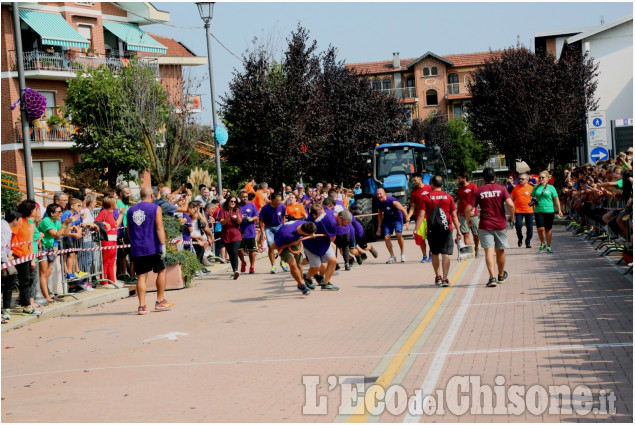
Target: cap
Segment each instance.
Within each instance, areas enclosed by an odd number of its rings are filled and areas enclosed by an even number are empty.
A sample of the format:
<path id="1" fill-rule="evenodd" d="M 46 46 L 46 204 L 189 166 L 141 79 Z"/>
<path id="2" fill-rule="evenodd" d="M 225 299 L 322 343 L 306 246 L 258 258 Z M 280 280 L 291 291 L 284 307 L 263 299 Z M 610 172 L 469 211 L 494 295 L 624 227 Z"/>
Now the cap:
<path id="1" fill-rule="evenodd" d="M 304 188 L 303 184 L 301 183 L 297 183 L 296 188 Z"/>

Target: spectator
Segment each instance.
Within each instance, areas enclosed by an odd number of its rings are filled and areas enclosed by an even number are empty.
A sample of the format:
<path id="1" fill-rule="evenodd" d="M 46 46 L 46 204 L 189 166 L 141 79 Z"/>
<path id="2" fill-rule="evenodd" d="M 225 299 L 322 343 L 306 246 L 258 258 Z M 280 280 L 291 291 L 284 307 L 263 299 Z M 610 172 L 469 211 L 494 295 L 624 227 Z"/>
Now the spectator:
<path id="1" fill-rule="evenodd" d="M 306 220 L 308 216 L 306 211 L 303 205 L 297 202 L 297 198 L 295 194 L 289 194 L 289 202 L 286 206 L 285 214 L 289 220 L 293 219 L 294 220 Z"/>
<path id="2" fill-rule="evenodd" d="M 43 219 L 37 229 L 43 233 L 41 244 L 43 253 L 47 253 L 41 259 L 39 263 L 40 271 L 40 285 L 43 296 L 49 303 L 56 302 L 51 296 L 49 290 L 48 283 L 51 273 L 53 264 L 56 260 L 56 256 L 53 252 L 59 249 L 61 237 L 70 235 L 72 217 L 68 217 L 65 222 L 61 222 L 62 209 L 57 203 L 49 204 L 46 210 L 47 216 Z"/>
<path id="3" fill-rule="evenodd" d="M 131 189 L 125 184 L 120 184 L 115 191 L 118 198 L 116 207 L 119 211 L 124 210 L 119 214 L 123 215 L 123 219 L 122 223 L 119 227 L 123 226 L 123 228 L 119 228 L 117 233 L 118 237 L 117 244 L 119 246 L 129 245 L 130 241 L 127 232 L 124 230 L 128 227 L 127 216 L 127 212 L 131 204 Z M 135 283 L 136 281 L 134 266 L 132 263 L 128 264 L 128 258 L 130 255 L 130 248 L 117 248 L 117 266 L 118 274 L 129 283 Z"/>
<path id="4" fill-rule="evenodd" d="M 13 210 L 5 211 L 5 216 L 2 220 L 1 224 L 2 228 L 1 238 L 2 250 L 2 264 L 12 261 L 14 257 L 10 246 L 12 237 L 12 229 L 20 223 L 21 214 L 17 211 Z M 12 293 L 17 281 L 17 269 L 13 266 L 2 270 L 1 285 L 2 283 L 2 324 L 11 319 L 9 310 L 12 303 Z"/>
<path id="5" fill-rule="evenodd" d="M 195 201 L 198 201 L 202 203 L 202 205 L 206 205 L 208 203 L 212 200 L 210 191 L 207 187 L 203 186 L 199 191 L 199 195 L 196 196 Z"/>
<path id="6" fill-rule="evenodd" d="M 82 231 L 80 227 L 82 222 L 80 214 L 82 207 L 82 202 L 76 198 L 71 198 L 69 202 L 68 209 L 62 213 L 61 221 L 63 222 L 69 217 L 72 219 L 71 224 L 71 234 L 62 238 L 62 249 L 71 249 L 79 247 L 81 243 L 75 242 L 82 238 Z M 79 270 L 76 252 L 71 252 L 66 255 L 64 266 L 65 264 L 66 277 L 68 281 L 74 281 L 82 278 L 88 274 Z M 69 289 L 70 292 L 77 292 L 81 290 L 80 286 L 74 284 Z"/>
<path id="7" fill-rule="evenodd" d="M 102 250 L 103 272 L 103 279 L 112 282 L 101 282 L 102 287 L 113 288 L 116 281 L 115 265 L 116 261 L 116 254 L 117 250 L 113 247 L 117 246 L 117 229 L 122 225 L 125 208 L 116 209 L 117 199 L 113 196 L 108 196 L 103 199 L 103 208 L 96 217 L 95 221 L 103 224 L 106 230 L 107 240 L 102 240 L 101 243 L 102 248 L 113 248 Z"/>
<path id="8" fill-rule="evenodd" d="M 33 225 L 29 223 L 29 219 L 33 220 L 37 206 L 33 200 L 28 199 L 21 202 L 18 206 L 18 211 L 22 217 L 18 219 L 18 224 L 11 228 L 12 235 L 11 241 L 13 254 L 17 258 L 27 257 L 33 253 L 32 239 L 33 237 Z M 23 308 L 23 313 L 27 315 L 40 315 L 42 311 L 34 307 L 34 303 L 31 287 L 32 283 L 31 274 L 35 270 L 36 264 L 35 259 L 28 261 L 16 265 L 19 293 L 19 300 L 20 304 Z"/>

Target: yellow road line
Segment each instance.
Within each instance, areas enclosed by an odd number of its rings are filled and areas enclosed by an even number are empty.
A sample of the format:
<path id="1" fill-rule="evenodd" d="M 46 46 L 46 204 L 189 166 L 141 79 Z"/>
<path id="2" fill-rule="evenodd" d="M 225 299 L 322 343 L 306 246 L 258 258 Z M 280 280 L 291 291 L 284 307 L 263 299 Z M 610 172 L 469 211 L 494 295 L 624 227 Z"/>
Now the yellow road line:
<path id="1" fill-rule="evenodd" d="M 451 287 L 447 287 L 442 290 L 437 299 L 428 312 L 423 318 L 417 327 L 408 338 L 400 349 L 395 355 L 383 374 L 377 379 L 376 384 L 385 390 L 390 384 L 401 368 L 409 353 L 413 348 L 419 338 L 433 318 L 450 291 Z M 365 396 L 364 403 L 360 403 L 347 422 L 352 423 L 361 423 L 366 422 L 369 414 L 365 407 L 367 404 L 371 406 L 375 404 L 378 390 L 377 387 L 371 387 Z M 469 261 L 462 262 L 449 281 L 455 281 L 461 273 Z"/>

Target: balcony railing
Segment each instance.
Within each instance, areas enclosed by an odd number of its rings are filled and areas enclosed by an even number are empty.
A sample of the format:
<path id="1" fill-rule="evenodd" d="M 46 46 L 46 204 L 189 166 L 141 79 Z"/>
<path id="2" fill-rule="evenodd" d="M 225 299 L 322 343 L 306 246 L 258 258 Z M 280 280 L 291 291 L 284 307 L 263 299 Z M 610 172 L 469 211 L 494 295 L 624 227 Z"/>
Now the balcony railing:
<path id="1" fill-rule="evenodd" d="M 32 143 L 55 142 L 68 142 L 72 141 L 71 136 L 75 130 L 75 126 L 71 125 L 65 125 L 37 127 L 30 125 L 30 137 Z M 16 123 L 15 126 L 16 139 L 18 143 L 22 143 L 22 127 L 20 123 Z"/>
<path id="2" fill-rule="evenodd" d="M 455 95 L 460 94 L 460 83 L 451 83 L 447 85 L 447 94 L 450 95 Z"/>
<path id="3" fill-rule="evenodd" d="M 23 52 L 24 71 L 31 71 L 35 70 L 46 71 L 59 71 L 70 72 L 85 71 L 89 68 L 96 68 L 102 65 L 107 66 L 112 72 L 120 72 L 122 68 L 127 66 L 131 63 L 131 59 L 117 57 L 95 56 L 76 56 L 72 60 L 64 55 L 57 53 L 50 53 L 38 51 Z M 139 63 L 151 68 L 158 79 L 159 76 L 159 66 L 157 58 L 138 57 Z M 11 71 L 17 71 L 17 57 L 15 51 L 9 51 L 9 56 Z"/>
<path id="4" fill-rule="evenodd" d="M 398 99 L 407 99 L 416 97 L 416 91 L 415 87 L 408 87 L 406 88 L 401 88 L 385 89 L 379 90 L 383 93 L 392 95 Z"/>

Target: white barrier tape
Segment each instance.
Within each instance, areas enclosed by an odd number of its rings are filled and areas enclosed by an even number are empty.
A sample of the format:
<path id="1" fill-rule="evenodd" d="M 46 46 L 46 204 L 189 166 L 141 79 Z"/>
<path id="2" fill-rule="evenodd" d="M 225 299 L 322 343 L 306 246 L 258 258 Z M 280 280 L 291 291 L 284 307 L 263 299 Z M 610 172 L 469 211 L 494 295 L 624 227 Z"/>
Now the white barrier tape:
<path id="1" fill-rule="evenodd" d="M 98 246 L 90 248 L 73 248 L 60 250 L 50 251 L 41 251 L 35 254 L 31 254 L 27 256 L 18 258 L 2 264 L 1 269 L 5 269 L 11 266 L 13 266 L 27 262 L 39 257 L 43 257 L 49 255 L 57 255 L 76 252 L 97 251 L 113 249 L 126 248 L 130 247 L 129 243 L 128 245 L 102 246 Z"/>

